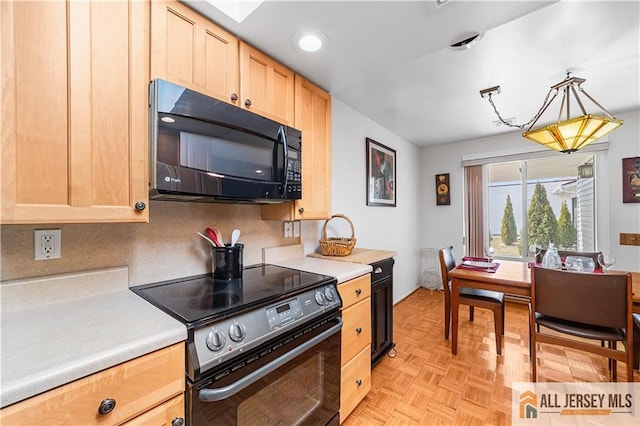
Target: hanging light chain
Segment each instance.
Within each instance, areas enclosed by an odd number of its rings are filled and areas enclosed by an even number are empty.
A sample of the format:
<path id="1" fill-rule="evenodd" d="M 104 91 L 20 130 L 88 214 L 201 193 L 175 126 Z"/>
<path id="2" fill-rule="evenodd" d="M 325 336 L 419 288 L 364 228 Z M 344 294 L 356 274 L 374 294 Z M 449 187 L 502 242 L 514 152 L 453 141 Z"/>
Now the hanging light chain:
<path id="1" fill-rule="evenodd" d="M 553 99 L 557 96 L 558 90 L 556 89 L 551 88 L 545 97 L 542 105 L 538 111 L 535 115 L 529 122 L 522 124 L 513 124 L 507 121 L 501 116 L 496 107 L 492 99 L 492 95 L 490 92 L 488 95 L 489 102 L 493 108 L 495 113 L 500 121 L 505 125 L 509 127 L 523 129 L 531 124 L 536 122 Z M 555 91 L 554 97 L 549 102 L 549 97 L 554 90 Z"/>

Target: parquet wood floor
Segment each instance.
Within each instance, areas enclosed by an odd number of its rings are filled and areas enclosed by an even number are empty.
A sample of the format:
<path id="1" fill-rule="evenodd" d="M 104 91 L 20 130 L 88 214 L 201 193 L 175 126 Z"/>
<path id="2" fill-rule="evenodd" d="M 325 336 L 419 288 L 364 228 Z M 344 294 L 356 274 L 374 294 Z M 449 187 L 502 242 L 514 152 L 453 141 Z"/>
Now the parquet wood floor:
<path id="1" fill-rule="evenodd" d="M 443 303 L 444 299 L 442 292 L 420 288 L 394 307 L 394 340 L 398 354 L 394 358 L 385 357 L 373 368 L 371 391 L 342 425 L 511 425 L 512 382 L 531 382 L 531 368 L 529 357 L 528 306 L 523 304 L 506 302 L 505 332 L 502 357 L 496 354 L 492 312 L 476 308 L 474 322 L 468 322 L 468 307 L 461 306 L 457 357 L 451 354 L 449 341 L 444 339 Z M 539 381 L 569 382 L 574 381 L 608 382 L 607 359 L 580 352 L 547 345 L 539 345 Z M 618 363 L 618 381 L 627 381 L 623 363 Z M 640 381 L 640 372 L 634 371 L 634 381 Z"/>

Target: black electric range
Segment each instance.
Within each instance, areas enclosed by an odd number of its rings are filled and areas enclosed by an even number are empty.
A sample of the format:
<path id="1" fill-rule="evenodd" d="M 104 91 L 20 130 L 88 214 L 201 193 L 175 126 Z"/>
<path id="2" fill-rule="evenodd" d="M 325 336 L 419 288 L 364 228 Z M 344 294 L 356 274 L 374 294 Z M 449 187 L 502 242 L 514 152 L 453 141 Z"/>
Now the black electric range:
<path id="1" fill-rule="evenodd" d="M 199 275 L 133 287 L 132 291 L 186 325 L 188 333 L 187 348 L 187 377 L 192 381 L 197 381 L 210 370 L 219 369 L 221 365 L 231 363 L 238 357 L 278 339 L 281 335 L 332 312 L 337 312 L 342 305 L 337 289 L 337 281 L 334 277 L 268 264 L 245 267 L 241 279 L 229 280 L 215 280 L 212 274 Z"/>

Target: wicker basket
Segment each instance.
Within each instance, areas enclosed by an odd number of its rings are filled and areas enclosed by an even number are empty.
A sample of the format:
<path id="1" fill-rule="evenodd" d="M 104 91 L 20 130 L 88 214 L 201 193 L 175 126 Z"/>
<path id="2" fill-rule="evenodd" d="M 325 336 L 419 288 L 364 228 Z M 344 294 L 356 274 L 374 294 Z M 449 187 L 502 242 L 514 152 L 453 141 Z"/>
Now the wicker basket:
<path id="1" fill-rule="evenodd" d="M 326 220 L 322 230 L 321 238 L 319 242 L 322 256 L 346 256 L 350 254 L 355 246 L 356 240 L 354 234 L 354 227 L 351 221 L 347 216 L 340 214 L 335 214 L 330 219 Z M 327 238 L 326 229 L 328 222 L 334 218 L 343 218 L 348 222 L 351 228 L 351 238 L 335 237 Z"/>

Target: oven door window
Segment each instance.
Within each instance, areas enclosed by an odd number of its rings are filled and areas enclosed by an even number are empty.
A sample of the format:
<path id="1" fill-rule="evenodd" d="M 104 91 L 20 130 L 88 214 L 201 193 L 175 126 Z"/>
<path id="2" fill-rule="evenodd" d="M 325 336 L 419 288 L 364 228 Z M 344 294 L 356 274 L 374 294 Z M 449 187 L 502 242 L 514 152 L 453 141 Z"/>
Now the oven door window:
<path id="1" fill-rule="evenodd" d="M 216 401 L 203 401 L 200 397 L 200 391 L 214 390 L 232 387 L 246 375 L 251 374 L 265 365 L 286 355 L 291 349 L 303 344 L 321 332 L 323 327 L 319 327 L 318 332 L 314 331 L 283 345 L 260 360 L 249 363 L 220 380 L 206 386 L 188 385 L 187 399 L 188 409 L 187 419 L 189 424 L 201 426 L 232 424 L 241 426 L 266 425 L 324 425 L 338 421 L 340 393 L 340 331 L 334 334 L 300 354 L 238 392 Z"/>
<path id="2" fill-rule="evenodd" d="M 237 425 L 276 424 L 283 424 L 290 425 L 299 424 L 311 416 L 323 401 L 324 354 L 319 352 L 297 365 L 292 367 L 287 371 L 283 371 L 281 376 L 240 403 L 237 410 Z"/>

